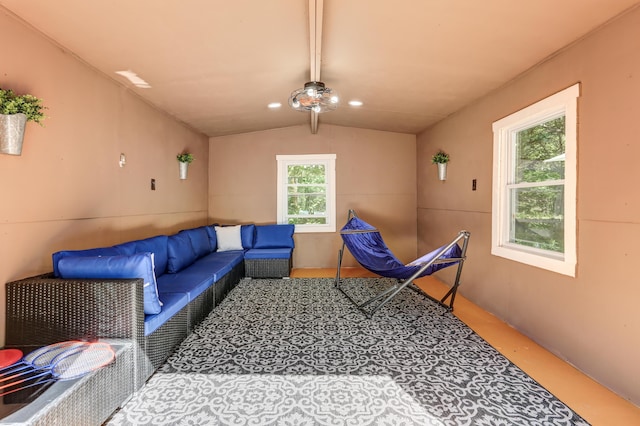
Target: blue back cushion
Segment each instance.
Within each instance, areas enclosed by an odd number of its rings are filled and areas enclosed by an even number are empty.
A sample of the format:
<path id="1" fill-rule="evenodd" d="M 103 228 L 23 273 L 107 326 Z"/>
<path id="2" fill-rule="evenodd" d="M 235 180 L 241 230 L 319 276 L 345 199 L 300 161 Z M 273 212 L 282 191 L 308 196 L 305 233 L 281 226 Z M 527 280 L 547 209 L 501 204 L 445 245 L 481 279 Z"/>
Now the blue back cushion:
<path id="1" fill-rule="evenodd" d="M 150 252 L 154 253 L 155 272 L 156 276 L 163 275 L 166 271 L 168 260 L 168 236 L 164 235 L 157 236 L 135 241 L 136 245 L 136 252 Z"/>
<path id="2" fill-rule="evenodd" d="M 154 253 L 155 273 L 158 276 L 164 274 L 166 271 L 168 259 L 168 254 L 167 250 L 168 238 L 166 235 L 162 235 L 144 239 L 132 241 L 113 246 L 123 255 L 131 255 L 142 252 L 150 252 Z"/>
<path id="3" fill-rule="evenodd" d="M 191 242 L 192 247 L 197 258 L 199 258 L 211 252 L 211 247 L 209 237 L 205 227 L 196 228 L 183 231 L 188 235 Z"/>
<path id="4" fill-rule="evenodd" d="M 197 257 L 192 247 L 191 241 L 188 234 L 184 231 L 179 231 L 181 232 L 168 237 L 168 254 L 167 273 L 176 273 L 190 265 L 197 259 Z"/>
<path id="5" fill-rule="evenodd" d="M 157 287 L 154 271 L 153 253 L 145 252 L 132 255 L 85 257 L 66 257 L 59 260 L 58 265 L 59 273 L 62 278 L 88 278 L 121 279 L 142 278 L 144 282 L 144 313 L 148 315 L 161 313 L 161 303 L 158 296 Z"/>
<path id="6" fill-rule="evenodd" d="M 205 227 L 207 234 L 208 234 L 210 246 L 212 251 L 216 251 L 217 247 L 217 238 L 215 228 L 216 224 L 213 225 L 210 225 Z"/>
<path id="7" fill-rule="evenodd" d="M 252 224 L 248 225 L 241 225 L 241 237 L 242 245 L 244 249 L 249 249 L 253 248 L 254 242 L 255 225 Z"/>
<path id="8" fill-rule="evenodd" d="M 255 242 L 253 248 L 259 249 L 276 248 L 294 248 L 294 243 L 293 236 L 295 228 L 295 225 L 291 224 L 278 224 L 276 225 L 257 225 L 255 231 Z"/>
<path id="9" fill-rule="evenodd" d="M 107 247 L 103 248 L 97 248 L 82 250 L 72 250 L 58 251 L 52 255 L 53 270 L 55 277 L 60 277 L 58 265 L 59 261 L 64 258 L 69 257 L 86 257 L 109 256 L 123 254 L 120 250 L 115 247 Z"/>
<path id="10" fill-rule="evenodd" d="M 113 247 L 118 250 L 119 254 L 126 255 L 132 255 L 136 253 L 137 252 L 136 247 L 136 242 L 134 241 L 130 241 L 128 242 L 127 242 L 115 245 Z"/>

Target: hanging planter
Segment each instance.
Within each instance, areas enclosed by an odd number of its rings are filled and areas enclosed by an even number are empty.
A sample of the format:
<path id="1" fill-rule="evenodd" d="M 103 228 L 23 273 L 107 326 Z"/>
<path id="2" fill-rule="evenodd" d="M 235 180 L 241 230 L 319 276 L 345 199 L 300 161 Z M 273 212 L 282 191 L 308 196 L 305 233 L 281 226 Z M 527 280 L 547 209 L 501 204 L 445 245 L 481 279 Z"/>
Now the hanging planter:
<path id="1" fill-rule="evenodd" d="M 46 108 L 41 105 L 41 100 L 31 95 L 17 95 L 10 89 L 6 90 L 0 88 L 0 153 L 12 155 L 21 155 L 24 137 L 25 126 L 27 121 L 33 121 L 41 125 L 41 121 L 45 118 L 43 111 Z"/>
<path id="2" fill-rule="evenodd" d="M 437 163 L 438 171 L 438 176 L 439 180 L 443 181 L 446 180 L 447 176 L 447 163 L 439 163 L 438 165 Z"/>
<path id="3" fill-rule="evenodd" d="M 187 179 L 188 170 L 188 166 L 194 159 L 193 155 L 189 153 L 183 153 L 177 155 L 177 159 L 179 163 L 179 175 L 181 180 L 183 180 Z"/>
<path id="4" fill-rule="evenodd" d="M 439 180 L 444 181 L 447 177 L 447 163 L 451 160 L 448 154 L 441 150 L 434 154 L 432 158 L 432 163 L 438 165 L 438 176 Z"/>
<path id="5" fill-rule="evenodd" d="M 188 171 L 188 167 L 189 163 L 184 162 L 180 162 L 179 165 L 179 175 L 181 180 L 183 180 L 187 179 Z"/>
<path id="6" fill-rule="evenodd" d="M 20 113 L 10 115 L 0 114 L 0 153 L 12 155 L 21 155 L 23 143 L 25 127 L 27 120 L 27 115 Z"/>

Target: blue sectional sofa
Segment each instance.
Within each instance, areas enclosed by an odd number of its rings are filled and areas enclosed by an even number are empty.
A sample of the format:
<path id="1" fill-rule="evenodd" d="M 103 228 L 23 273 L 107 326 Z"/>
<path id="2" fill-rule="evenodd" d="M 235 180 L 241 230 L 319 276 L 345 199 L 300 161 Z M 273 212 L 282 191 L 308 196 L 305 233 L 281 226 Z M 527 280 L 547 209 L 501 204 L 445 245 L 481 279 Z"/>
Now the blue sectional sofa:
<path id="1" fill-rule="evenodd" d="M 262 225 L 255 228 L 253 244 L 246 252 L 244 256 L 245 262 L 245 269 L 247 277 L 262 278 L 271 278 L 288 277 L 292 267 L 292 257 L 294 246 L 293 237 L 294 225 Z"/>
<path id="2" fill-rule="evenodd" d="M 101 248 L 57 252 L 53 254 L 53 273 L 7 283 L 7 318 L 6 343 L 8 347 L 40 346 L 63 340 L 77 339 L 122 338 L 133 340 L 136 348 L 134 361 L 134 389 L 139 388 L 198 323 L 208 315 L 211 311 L 244 276 L 263 277 L 288 277 L 291 270 L 294 245 L 294 225 L 251 225 L 221 227 L 213 225 L 184 230 L 170 236 L 162 235 Z M 246 264 L 250 272 L 245 274 Z"/>

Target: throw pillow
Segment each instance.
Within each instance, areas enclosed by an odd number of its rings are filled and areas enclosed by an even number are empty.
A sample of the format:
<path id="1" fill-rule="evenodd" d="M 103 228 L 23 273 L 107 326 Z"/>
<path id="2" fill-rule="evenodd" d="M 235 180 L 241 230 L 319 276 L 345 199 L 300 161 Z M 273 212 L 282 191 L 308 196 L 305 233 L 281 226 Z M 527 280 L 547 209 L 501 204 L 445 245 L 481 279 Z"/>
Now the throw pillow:
<path id="1" fill-rule="evenodd" d="M 241 225 L 234 226 L 227 226 L 223 227 L 217 226 L 215 228 L 218 247 L 217 251 L 222 252 L 222 251 L 243 250 L 241 235 Z"/>

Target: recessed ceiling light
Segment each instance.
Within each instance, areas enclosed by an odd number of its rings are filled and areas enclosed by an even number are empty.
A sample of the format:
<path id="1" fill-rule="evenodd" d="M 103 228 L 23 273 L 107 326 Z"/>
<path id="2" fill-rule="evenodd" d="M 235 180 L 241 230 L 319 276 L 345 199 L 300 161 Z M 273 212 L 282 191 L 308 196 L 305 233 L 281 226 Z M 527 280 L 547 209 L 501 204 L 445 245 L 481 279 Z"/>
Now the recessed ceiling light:
<path id="1" fill-rule="evenodd" d="M 362 106 L 364 102 L 356 100 L 352 100 L 347 103 L 352 106 Z"/>
<path id="2" fill-rule="evenodd" d="M 273 102 L 268 104 L 268 108 L 274 109 L 279 108 L 281 107 L 281 103 L 277 102 Z"/>
<path id="3" fill-rule="evenodd" d="M 130 70 L 125 70 L 123 71 L 116 71 L 115 73 L 122 76 L 126 78 L 133 84 L 137 87 L 142 88 L 151 88 L 151 85 L 141 78 L 134 72 Z"/>

